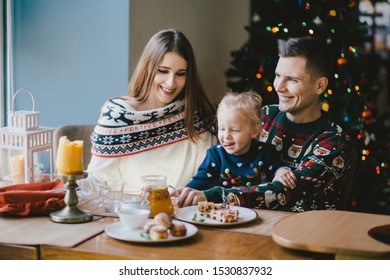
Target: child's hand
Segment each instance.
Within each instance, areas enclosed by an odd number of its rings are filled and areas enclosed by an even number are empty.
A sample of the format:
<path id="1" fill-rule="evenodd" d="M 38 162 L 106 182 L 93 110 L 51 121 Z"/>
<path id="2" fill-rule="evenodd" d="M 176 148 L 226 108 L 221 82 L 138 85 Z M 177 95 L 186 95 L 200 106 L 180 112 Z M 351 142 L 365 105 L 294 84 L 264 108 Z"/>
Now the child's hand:
<path id="1" fill-rule="evenodd" d="M 175 200 L 174 205 L 175 205 L 180 208 L 181 207 L 189 206 L 194 205 L 198 205 L 199 200 L 200 201 L 207 201 L 207 199 L 203 192 L 204 191 L 200 191 L 186 187 L 185 188 L 178 190 L 179 195 Z"/>
<path id="2" fill-rule="evenodd" d="M 276 172 L 273 181 L 279 181 L 285 186 L 288 188 L 293 189 L 296 187 L 297 180 L 295 175 L 289 168 L 281 167 Z"/>

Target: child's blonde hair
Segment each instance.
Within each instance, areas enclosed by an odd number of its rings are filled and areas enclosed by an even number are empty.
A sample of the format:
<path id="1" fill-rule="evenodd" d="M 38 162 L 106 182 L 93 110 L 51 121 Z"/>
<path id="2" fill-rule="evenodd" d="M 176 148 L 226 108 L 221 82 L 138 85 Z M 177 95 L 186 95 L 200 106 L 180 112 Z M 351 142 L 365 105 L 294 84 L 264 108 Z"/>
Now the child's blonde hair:
<path id="1" fill-rule="evenodd" d="M 218 106 L 217 115 L 222 110 L 239 111 L 244 115 L 249 118 L 253 126 L 261 124 L 261 119 L 262 99 L 260 95 L 253 91 L 238 93 L 228 93 L 223 97 Z"/>

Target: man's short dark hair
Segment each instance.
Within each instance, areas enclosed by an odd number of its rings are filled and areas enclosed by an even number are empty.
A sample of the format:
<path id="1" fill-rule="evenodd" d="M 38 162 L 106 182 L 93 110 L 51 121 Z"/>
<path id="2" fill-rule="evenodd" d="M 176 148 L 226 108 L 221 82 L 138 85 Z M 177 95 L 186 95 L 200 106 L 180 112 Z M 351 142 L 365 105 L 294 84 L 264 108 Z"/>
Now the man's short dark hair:
<path id="1" fill-rule="evenodd" d="M 294 57 L 298 56 L 302 57 L 306 59 L 306 70 L 311 73 L 314 77 L 320 77 L 324 76 L 329 78 L 332 73 L 332 59 L 329 48 L 326 44 L 319 40 L 312 37 L 301 37 L 297 38 L 291 38 L 281 46 L 280 45 L 279 52 L 280 57 Z"/>

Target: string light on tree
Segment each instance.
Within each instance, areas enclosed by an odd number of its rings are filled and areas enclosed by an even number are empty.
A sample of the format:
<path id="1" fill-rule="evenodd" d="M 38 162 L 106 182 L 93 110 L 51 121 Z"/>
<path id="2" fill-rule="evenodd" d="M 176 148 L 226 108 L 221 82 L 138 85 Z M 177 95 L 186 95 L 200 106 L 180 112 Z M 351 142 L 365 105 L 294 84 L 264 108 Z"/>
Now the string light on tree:
<path id="1" fill-rule="evenodd" d="M 330 77 L 327 91 L 321 97 L 321 108 L 326 112 L 350 134 L 359 155 L 358 167 L 353 192 L 352 208 L 361 211 L 374 210 L 374 202 L 368 199 L 386 199 L 381 188 L 390 188 L 390 172 L 388 163 L 390 151 L 390 136 L 374 137 L 385 131 L 377 129 L 377 118 L 376 97 L 379 87 L 374 74 L 378 72 L 378 67 L 364 50 L 367 43 L 370 45 L 369 26 L 361 21 L 359 7 L 363 4 L 371 7 L 372 20 L 376 15 L 375 4 L 381 2 L 388 2 L 383 0 L 361 1 L 352 0 L 344 1 L 314 0 L 257 0 L 251 2 L 252 15 L 250 24 L 246 28 L 251 36 L 240 50 L 232 52 L 232 59 L 231 66 L 226 73 L 228 80 L 228 87 L 235 91 L 246 91 L 252 89 L 262 95 L 264 104 L 277 103 L 278 99 L 272 84 L 274 77 L 274 72 L 278 58 L 277 50 L 280 43 L 291 37 L 314 36 L 326 42 L 333 51 L 334 63 L 334 75 Z M 390 198 L 387 210 L 390 215 Z M 389 191 L 386 197 L 390 197 Z"/>

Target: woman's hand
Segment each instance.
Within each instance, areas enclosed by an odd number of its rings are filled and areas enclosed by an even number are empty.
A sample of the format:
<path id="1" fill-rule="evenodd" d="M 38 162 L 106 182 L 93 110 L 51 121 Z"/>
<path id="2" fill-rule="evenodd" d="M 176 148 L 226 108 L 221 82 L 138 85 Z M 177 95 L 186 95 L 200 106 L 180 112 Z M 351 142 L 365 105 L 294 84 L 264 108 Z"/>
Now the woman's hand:
<path id="1" fill-rule="evenodd" d="M 176 198 L 174 204 L 179 207 L 182 207 L 194 205 L 198 205 L 198 202 L 203 201 L 207 201 L 207 199 L 203 192 L 204 191 L 201 191 L 186 187 L 179 190 L 178 191 L 179 195 Z"/>
<path id="2" fill-rule="evenodd" d="M 291 171 L 291 169 L 285 167 L 281 167 L 276 171 L 274 179 L 271 181 L 279 181 L 285 186 L 291 189 L 294 189 L 296 186 L 297 182 L 295 174 Z"/>

